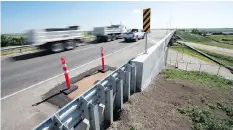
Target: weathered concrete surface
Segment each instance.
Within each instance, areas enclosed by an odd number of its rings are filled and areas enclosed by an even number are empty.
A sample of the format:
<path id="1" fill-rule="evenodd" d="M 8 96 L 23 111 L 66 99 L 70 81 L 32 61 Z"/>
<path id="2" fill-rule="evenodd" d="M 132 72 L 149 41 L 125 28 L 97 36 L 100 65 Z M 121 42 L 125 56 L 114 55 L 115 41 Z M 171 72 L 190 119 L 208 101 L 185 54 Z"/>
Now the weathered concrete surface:
<path id="1" fill-rule="evenodd" d="M 136 69 L 137 81 L 137 90 L 140 91 L 144 90 L 148 85 L 153 77 L 159 74 L 159 72 L 161 72 L 165 65 L 167 52 L 167 44 L 173 35 L 174 33 L 174 31 L 173 31 L 168 34 L 161 40 L 156 44 L 150 48 L 148 49 L 148 53 L 144 54 L 144 53 L 139 55 L 139 56 L 132 60 L 131 63 L 136 65 L 137 71 Z"/>

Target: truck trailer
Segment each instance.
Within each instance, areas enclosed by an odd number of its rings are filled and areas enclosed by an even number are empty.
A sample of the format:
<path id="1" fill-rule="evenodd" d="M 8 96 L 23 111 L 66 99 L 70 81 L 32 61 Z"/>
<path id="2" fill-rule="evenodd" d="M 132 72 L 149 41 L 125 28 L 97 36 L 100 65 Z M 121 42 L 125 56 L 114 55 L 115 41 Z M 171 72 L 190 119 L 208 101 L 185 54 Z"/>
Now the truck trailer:
<path id="1" fill-rule="evenodd" d="M 82 42 L 83 38 L 83 31 L 81 31 L 79 26 L 70 26 L 66 28 L 56 28 L 38 29 L 33 29 L 29 30 L 26 34 L 26 44 L 33 45 L 38 47 L 41 49 L 50 50 L 48 51 L 56 52 L 60 52 L 60 51 L 73 49 L 76 47 L 76 43 L 81 42 Z"/>
<path id="2" fill-rule="evenodd" d="M 115 40 L 121 38 L 123 38 L 124 35 L 127 31 L 126 27 L 123 25 L 110 25 L 112 26 L 100 27 L 95 27 L 92 33 L 95 37 L 96 35 L 97 40 L 100 41 L 106 41 L 106 42 Z"/>

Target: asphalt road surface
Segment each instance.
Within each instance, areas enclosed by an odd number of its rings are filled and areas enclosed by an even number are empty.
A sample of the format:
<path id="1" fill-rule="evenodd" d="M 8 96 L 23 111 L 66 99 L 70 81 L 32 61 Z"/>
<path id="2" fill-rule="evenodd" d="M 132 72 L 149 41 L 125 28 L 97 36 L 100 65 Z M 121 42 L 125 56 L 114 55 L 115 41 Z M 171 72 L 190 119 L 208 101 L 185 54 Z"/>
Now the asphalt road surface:
<path id="1" fill-rule="evenodd" d="M 1 81 L 2 83 L 1 94 L 1 98 L 18 91 L 22 89 L 26 88 L 41 81 L 45 80 L 58 74 L 63 73 L 62 67 L 60 59 L 61 57 L 65 57 L 67 63 L 68 69 L 71 69 L 89 62 L 94 60 L 100 58 L 100 47 L 104 47 L 104 54 L 106 55 L 114 52 L 128 46 L 134 44 L 134 42 L 128 43 L 124 43 L 122 38 L 118 40 L 104 43 L 94 44 L 87 44 L 89 45 L 79 47 L 73 50 L 63 52 L 54 54 L 48 54 L 40 52 L 18 56 L 13 57 L 9 59 L 3 60 L 1 65 L 2 73 Z M 153 40 L 158 41 L 162 39 L 166 34 L 168 30 L 154 30 L 147 36 Z M 141 40 L 138 44 L 135 44 L 142 52 L 144 49 L 143 45 L 145 44 L 145 40 Z M 152 46 L 155 42 L 148 40 L 148 48 Z M 127 48 L 129 52 L 130 54 L 130 48 Z"/>

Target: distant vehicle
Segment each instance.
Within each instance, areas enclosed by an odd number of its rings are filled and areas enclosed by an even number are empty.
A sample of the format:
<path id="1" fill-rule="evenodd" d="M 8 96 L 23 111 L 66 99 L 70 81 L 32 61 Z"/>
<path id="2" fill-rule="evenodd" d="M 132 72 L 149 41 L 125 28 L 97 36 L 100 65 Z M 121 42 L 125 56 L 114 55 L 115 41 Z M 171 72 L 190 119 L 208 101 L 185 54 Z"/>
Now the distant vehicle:
<path id="1" fill-rule="evenodd" d="M 132 30 L 128 30 L 124 37 L 124 38 L 126 42 L 131 41 L 135 41 L 135 42 L 141 39 L 144 39 L 145 33 L 145 31 L 144 33 L 142 29 L 130 29 Z"/>
<path id="2" fill-rule="evenodd" d="M 112 26 L 102 27 L 95 27 L 92 33 L 92 35 L 95 35 L 98 41 L 106 41 L 106 42 L 115 40 L 120 38 L 124 38 L 123 37 L 127 30 L 125 26 L 123 25 L 110 25 Z"/>
<path id="3" fill-rule="evenodd" d="M 69 50 L 75 48 L 77 42 L 81 42 L 83 39 L 83 32 L 81 31 L 79 26 L 69 26 L 71 27 L 63 28 L 56 28 L 38 29 L 33 29 L 29 30 L 26 34 L 26 41 L 25 39 L 26 44 L 37 46 L 42 49 L 48 50 L 54 52 L 59 52 L 65 50 Z"/>

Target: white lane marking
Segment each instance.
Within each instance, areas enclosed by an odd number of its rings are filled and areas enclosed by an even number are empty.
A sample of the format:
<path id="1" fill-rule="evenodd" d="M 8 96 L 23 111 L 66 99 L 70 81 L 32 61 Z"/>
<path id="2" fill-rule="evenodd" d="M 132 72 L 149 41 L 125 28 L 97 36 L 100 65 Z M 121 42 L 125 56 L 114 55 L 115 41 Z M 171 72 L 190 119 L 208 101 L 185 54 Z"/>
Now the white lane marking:
<path id="1" fill-rule="evenodd" d="M 21 90 L 8 95 L 3 97 L 3 98 L 0 99 L 3 100 L 17 94 L 29 89 L 36 87 L 38 85 L 43 84 L 43 83 L 56 78 L 62 75 L 64 75 L 64 73 L 60 73 L 62 74 L 59 74 L 55 76 L 40 82 L 30 86 Z M 108 54 L 104 56 L 105 58 L 118 52 L 128 48 L 137 44 L 142 41 L 137 41 L 139 42 L 133 43 L 130 45 L 120 49 L 114 52 Z M 92 63 L 101 59 L 102 58 L 97 58 L 99 59 L 96 59 L 92 61 L 89 62 L 77 67 L 70 70 L 69 72 L 73 71 L 77 69 Z"/>
<path id="2" fill-rule="evenodd" d="M 72 52 L 76 52 L 85 50 L 90 49 L 94 47 L 100 46 L 101 45 L 96 45 L 94 46 L 88 47 L 86 48 L 73 50 Z"/>
<path id="3" fill-rule="evenodd" d="M 94 47 L 103 46 L 104 45 L 104 43 L 101 43 L 99 45 L 94 45 L 90 47 L 84 48 L 83 49 L 77 49 L 72 51 L 72 52 L 79 52 L 79 51 L 87 50 L 87 49 L 90 49 Z M 111 43 L 116 41 L 112 41 L 112 42 L 107 42 L 107 43 Z M 117 40 L 116 40 L 117 41 Z"/>

